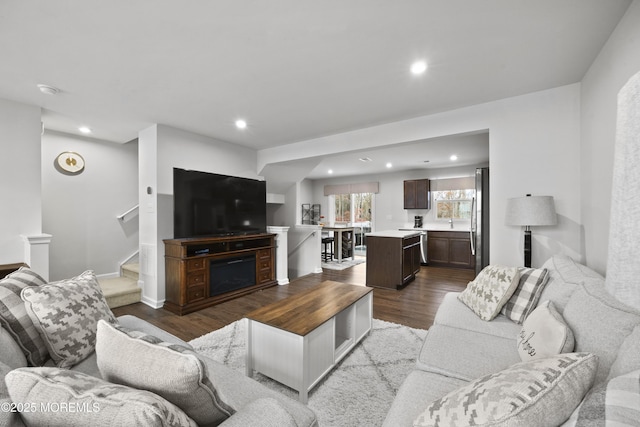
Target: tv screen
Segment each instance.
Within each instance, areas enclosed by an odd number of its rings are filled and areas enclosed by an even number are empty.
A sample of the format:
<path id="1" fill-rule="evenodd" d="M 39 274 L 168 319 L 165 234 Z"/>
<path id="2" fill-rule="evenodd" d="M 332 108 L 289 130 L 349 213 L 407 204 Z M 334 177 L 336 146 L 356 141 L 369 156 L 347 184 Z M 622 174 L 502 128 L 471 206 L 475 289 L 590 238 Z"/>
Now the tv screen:
<path id="1" fill-rule="evenodd" d="M 266 182 L 257 180 L 183 169 L 174 168 L 174 238 L 240 235 L 266 233 Z"/>

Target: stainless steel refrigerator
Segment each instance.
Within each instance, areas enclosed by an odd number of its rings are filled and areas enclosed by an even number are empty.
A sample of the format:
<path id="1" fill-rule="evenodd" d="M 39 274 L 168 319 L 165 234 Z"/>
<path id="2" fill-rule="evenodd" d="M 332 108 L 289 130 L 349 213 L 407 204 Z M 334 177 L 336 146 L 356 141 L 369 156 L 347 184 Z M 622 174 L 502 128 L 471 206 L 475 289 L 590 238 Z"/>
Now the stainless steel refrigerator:
<path id="1" fill-rule="evenodd" d="M 475 263 L 476 275 L 489 264 L 489 168 L 477 168 L 476 173 L 475 196 L 473 200 L 471 220 L 470 235 L 472 253 L 475 257 Z"/>

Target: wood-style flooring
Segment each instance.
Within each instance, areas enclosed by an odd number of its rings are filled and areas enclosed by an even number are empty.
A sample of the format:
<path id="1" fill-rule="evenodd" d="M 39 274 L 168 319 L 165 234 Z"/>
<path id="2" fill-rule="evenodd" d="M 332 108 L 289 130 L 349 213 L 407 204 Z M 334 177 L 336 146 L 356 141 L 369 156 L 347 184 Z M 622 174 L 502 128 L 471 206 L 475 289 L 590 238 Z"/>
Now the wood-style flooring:
<path id="1" fill-rule="evenodd" d="M 222 327 L 244 317 L 248 313 L 258 308 L 315 286 L 324 281 L 329 280 L 361 286 L 365 286 L 366 264 L 360 264 L 342 271 L 325 270 L 321 273 L 312 274 L 293 280 L 287 285 L 276 286 L 182 316 L 175 315 L 164 309 L 154 309 L 141 303 L 134 304 L 113 309 L 114 314 L 118 316 L 129 314 L 142 318 L 184 340 L 188 341 Z M 431 326 L 438 307 L 446 293 L 463 290 L 469 281 L 473 280 L 475 272 L 471 270 L 430 267 L 423 266 L 414 281 L 400 290 L 375 288 L 373 299 L 373 318 L 401 324 L 414 328 L 427 329 Z"/>

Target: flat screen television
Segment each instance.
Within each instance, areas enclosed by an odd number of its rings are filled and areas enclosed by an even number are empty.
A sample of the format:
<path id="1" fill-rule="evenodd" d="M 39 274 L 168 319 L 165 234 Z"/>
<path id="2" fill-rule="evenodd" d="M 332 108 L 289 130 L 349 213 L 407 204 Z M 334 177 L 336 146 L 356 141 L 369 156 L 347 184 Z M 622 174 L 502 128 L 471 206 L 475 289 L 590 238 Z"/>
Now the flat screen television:
<path id="1" fill-rule="evenodd" d="M 174 186 L 174 238 L 205 237 L 242 235 L 266 233 L 266 182 L 257 180 L 197 171 L 174 168 L 173 182 Z"/>

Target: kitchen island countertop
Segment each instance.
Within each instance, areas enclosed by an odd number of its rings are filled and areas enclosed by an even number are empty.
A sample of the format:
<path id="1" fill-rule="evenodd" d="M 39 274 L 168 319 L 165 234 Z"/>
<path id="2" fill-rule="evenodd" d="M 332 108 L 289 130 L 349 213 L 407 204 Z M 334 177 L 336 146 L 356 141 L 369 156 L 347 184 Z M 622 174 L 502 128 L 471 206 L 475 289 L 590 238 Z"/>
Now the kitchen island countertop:
<path id="1" fill-rule="evenodd" d="M 373 232 L 365 234 L 368 238 L 369 236 L 374 237 L 381 237 L 402 238 L 416 236 L 420 235 L 420 230 L 412 231 L 388 230 Z"/>

